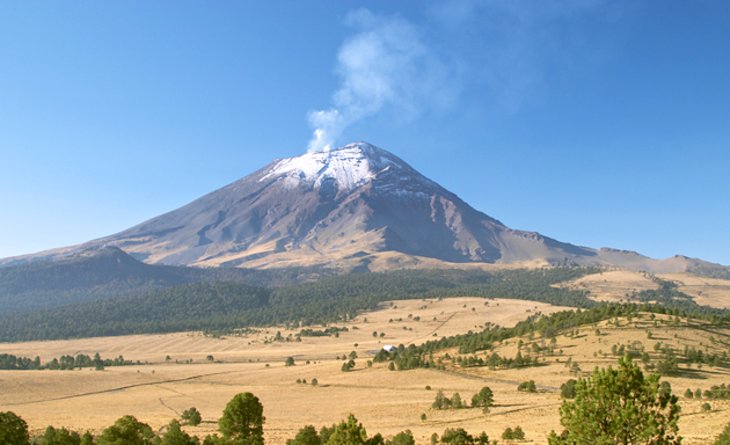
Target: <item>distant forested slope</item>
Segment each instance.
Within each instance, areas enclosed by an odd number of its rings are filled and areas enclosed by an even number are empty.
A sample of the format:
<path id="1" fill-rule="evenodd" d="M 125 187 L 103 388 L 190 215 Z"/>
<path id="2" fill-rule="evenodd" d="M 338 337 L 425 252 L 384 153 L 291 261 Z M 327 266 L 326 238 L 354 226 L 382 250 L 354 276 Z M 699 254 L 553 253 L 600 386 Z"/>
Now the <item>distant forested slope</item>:
<path id="1" fill-rule="evenodd" d="M 141 293 L 78 303 L 47 309 L 26 311 L 0 315 L 0 341 L 12 341 L 178 331 L 183 330 L 222 330 L 240 327 L 292 322 L 314 323 L 335 321 L 351 317 L 364 310 L 373 309 L 381 302 L 394 299 L 461 296 L 477 296 L 525 299 L 575 307 L 588 307 L 594 305 L 582 291 L 553 288 L 553 284 L 576 278 L 597 270 L 582 268 L 554 268 L 541 270 L 518 270 L 494 272 L 451 270 L 422 270 L 358 274 L 331 277 L 308 283 L 281 287 L 260 287 L 229 281 L 215 281 L 185 284 Z"/>
<path id="2" fill-rule="evenodd" d="M 297 283 L 332 273 L 325 270 L 295 268 L 270 271 L 233 268 L 197 268 L 151 265 L 138 261 L 121 250 L 113 247 L 106 247 L 54 261 L 40 261 L 18 265 L 0 267 L 0 314 L 38 309 L 48 309 L 82 302 L 144 294 L 160 289 L 192 283 L 225 281 L 265 287 Z"/>

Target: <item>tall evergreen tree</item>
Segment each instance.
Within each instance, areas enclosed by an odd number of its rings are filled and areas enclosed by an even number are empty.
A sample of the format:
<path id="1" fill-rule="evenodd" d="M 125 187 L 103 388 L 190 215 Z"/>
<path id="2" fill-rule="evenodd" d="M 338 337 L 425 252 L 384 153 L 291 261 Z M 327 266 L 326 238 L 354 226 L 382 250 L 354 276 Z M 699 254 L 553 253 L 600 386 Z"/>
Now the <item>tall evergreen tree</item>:
<path id="1" fill-rule="evenodd" d="M 561 422 L 565 429 L 559 437 L 553 432 L 549 438 L 549 445 L 612 445 L 616 444 L 639 445 L 679 445 L 681 441 L 677 424 L 680 410 L 677 397 L 672 395 L 670 386 L 660 383 L 658 374 L 644 376 L 641 370 L 627 357 L 620 359 L 618 369 L 596 369 L 589 378 L 577 380 L 575 401 L 564 401 L 560 410 Z"/>
<path id="2" fill-rule="evenodd" d="M 12 412 L 8 411 L 9 412 L 0 412 L 0 444 L 7 445 L 28 445 L 30 440 L 26 422 L 21 418 Z"/>
<path id="3" fill-rule="evenodd" d="M 257 397 L 249 392 L 236 395 L 227 405 L 219 422 L 219 430 L 228 441 L 236 445 L 264 445 L 263 429 L 263 425 L 265 421 L 263 414 L 263 406 Z"/>

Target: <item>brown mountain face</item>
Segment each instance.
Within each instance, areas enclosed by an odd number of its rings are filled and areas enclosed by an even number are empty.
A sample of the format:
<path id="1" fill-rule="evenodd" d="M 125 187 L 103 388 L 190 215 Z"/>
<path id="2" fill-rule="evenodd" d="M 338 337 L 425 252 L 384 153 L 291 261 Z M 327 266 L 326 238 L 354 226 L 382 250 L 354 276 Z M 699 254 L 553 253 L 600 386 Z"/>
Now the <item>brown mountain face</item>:
<path id="1" fill-rule="evenodd" d="M 174 211 L 95 243 L 112 244 L 148 262 L 170 264 L 244 266 L 262 267 L 291 264 L 354 266 L 368 264 L 377 253 L 396 252 L 401 256 L 430 258 L 453 263 L 476 262 L 494 263 L 533 260 L 561 261 L 574 256 L 593 256 L 593 251 L 554 241 L 537 234 L 511 230 L 498 221 L 472 208 L 456 196 L 425 177 L 393 154 L 365 143 L 357 143 L 327 152 L 313 153 L 274 162 L 263 169 Z"/>
<path id="2" fill-rule="evenodd" d="M 61 256 L 78 250 L 104 246 L 115 246 L 148 263 L 173 265 L 230 266 L 262 268 L 317 265 L 344 270 L 379 269 L 398 267 L 441 267 L 467 263 L 602 264 L 649 270 L 684 267 L 672 258 L 666 265 L 636 253 L 606 249 L 597 250 L 563 243 L 536 233 L 510 229 L 499 221 L 475 210 L 457 196 L 422 175 L 395 155 L 366 143 L 353 143 L 332 151 L 312 153 L 276 161 L 244 178 L 200 198 L 183 207 L 150 220 L 117 234 L 78 246 L 4 261 L 17 263 L 31 258 Z"/>

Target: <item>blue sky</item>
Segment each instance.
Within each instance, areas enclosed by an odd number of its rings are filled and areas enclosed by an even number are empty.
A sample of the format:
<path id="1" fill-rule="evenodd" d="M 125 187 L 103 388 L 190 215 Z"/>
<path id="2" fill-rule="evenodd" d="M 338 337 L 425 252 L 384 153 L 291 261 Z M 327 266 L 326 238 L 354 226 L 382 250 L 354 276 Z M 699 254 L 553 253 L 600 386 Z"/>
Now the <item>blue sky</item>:
<path id="1" fill-rule="evenodd" d="M 0 257 L 69 245 L 110 234 L 177 207 L 249 173 L 274 159 L 306 152 L 315 126 L 325 127 L 335 146 L 362 139 L 391 151 L 474 206 L 514 228 L 532 230 L 575 244 L 633 249 L 656 258 L 682 254 L 730 265 L 730 4 L 726 1 L 526 1 L 461 0 L 441 2 L 381 1 L 292 1 L 260 2 L 144 2 L 0 2 Z M 313 118 L 315 112 L 337 110 L 338 122 Z"/>

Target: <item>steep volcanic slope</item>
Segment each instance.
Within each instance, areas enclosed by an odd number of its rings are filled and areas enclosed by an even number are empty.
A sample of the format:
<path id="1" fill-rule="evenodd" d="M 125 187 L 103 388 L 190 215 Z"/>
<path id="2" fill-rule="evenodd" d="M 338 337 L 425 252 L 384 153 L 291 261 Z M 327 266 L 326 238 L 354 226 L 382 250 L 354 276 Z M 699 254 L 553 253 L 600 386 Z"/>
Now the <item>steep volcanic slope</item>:
<path id="1" fill-rule="evenodd" d="M 300 258 L 302 262 L 325 264 L 344 258 L 365 258 L 372 253 L 389 251 L 452 262 L 511 262 L 537 259 L 555 261 L 596 256 L 594 251 L 559 242 L 533 233 L 511 230 L 495 219 L 475 210 L 453 194 L 422 175 L 393 154 L 365 143 L 355 143 L 329 152 L 311 153 L 278 161 L 240 180 L 211 193 L 181 208 L 109 237 L 95 241 L 88 245 L 114 245 L 149 263 L 197 265 L 268 265 L 281 257 Z"/>
<path id="2" fill-rule="evenodd" d="M 115 246 L 148 263 L 155 264 L 208 266 L 240 266 L 258 268 L 314 265 L 350 270 L 364 269 L 374 261 L 386 259 L 386 267 L 438 267 L 444 263 L 563 263 L 616 265 L 630 268 L 672 272 L 686 270 L 686 265 L 676 259 L 657 261 L 635 253 L 608 249 L 595 250 L 560 242 L 535 233 L 510 229 L 499 221 L 472 208 L 457 196 L 422 175 L 395 155 L 366 143 L 354 143 L 332 151 L 312 153 L 276 161 L 244 178 L 200 198 L 183 207 L 150 220 L 117 234 L 74 247 L 0 261 L 0 265 L 28 261 L 39 257 L 52 258 L 74 253 L 81 249 Z"/>

